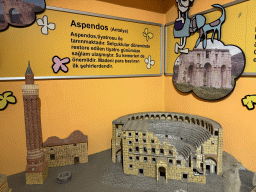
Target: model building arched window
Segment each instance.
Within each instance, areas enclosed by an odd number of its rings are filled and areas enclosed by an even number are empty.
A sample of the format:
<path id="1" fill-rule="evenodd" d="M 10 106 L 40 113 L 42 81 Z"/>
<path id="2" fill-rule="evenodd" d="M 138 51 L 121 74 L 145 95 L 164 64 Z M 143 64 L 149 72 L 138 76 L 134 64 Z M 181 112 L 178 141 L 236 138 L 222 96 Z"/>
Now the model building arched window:
<path id="1" fill-rule="evenodd" d="M 55 154 L 51 154 L 50 156 L 50 160 L 55 160 Z"/>
<path id="2" fill-rule="evenodd" d="M 177 160 L 176 163 L 177 166 L 181 165 L 181 160 Z"/>
<path id="3" fill-rule="evenodd" d="M 142 169 L 138 169 L 139 175 L 144 175 L 144 170 Z"/>

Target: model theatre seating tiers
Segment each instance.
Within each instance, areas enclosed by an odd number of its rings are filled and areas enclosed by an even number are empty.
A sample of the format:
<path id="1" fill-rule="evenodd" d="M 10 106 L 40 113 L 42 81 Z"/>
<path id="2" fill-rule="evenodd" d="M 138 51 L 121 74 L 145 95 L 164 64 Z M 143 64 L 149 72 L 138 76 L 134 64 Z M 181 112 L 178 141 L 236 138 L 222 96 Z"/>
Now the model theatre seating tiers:
<path id="1" fill-rule="evenodd" d="M 223 130 L 220 124 L 210 119 L 198 116 L 187 114 L 164 112 L 150 112 L 146 113 L 139 113 L 127 115 L 119 118 L 113 121 L 112 136 L 112 162 L 114 163 L 122 161 L 124 174 L 128 174 L 141 176 L 154 177 L 158 180 L 162 178 L 167 182 L 170 179 L 201 183 L 206 183 L 206 174 L 214 174 L 221 175 L 222 171 L 222 162 Z"/>

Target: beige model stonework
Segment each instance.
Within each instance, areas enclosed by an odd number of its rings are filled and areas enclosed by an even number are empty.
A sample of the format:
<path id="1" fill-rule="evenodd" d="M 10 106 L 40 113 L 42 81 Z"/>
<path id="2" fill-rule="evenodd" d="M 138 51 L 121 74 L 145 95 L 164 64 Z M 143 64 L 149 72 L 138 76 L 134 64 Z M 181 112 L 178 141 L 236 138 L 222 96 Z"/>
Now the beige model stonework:
<path id="1" fill-rule="evenodd" d="M 88 139 L 86 135 L 84 135 L 81 131 L 75 130 L 69 137 L 65 139 L 60 139 L 57 137 L 51 137 L 46 140 L 43 145 L 44 147 L 45 158 L 47 163 L 48 163 L 48 167 L 52 167 L 69 165 L 88 162 Z"/>
<path id="2" fill-rule="evenodd" d="M 212 120 L 203 117 L 187 114 L 160 112 L 151 112 L 147 113 L 140 113 L 127 115 L 119 118 L 113 121 L 112 136 L 112 163 L 123 161 L 123 170 L 125 174 L 138 175 L 149 177 L 154 177 L 158 180 L 163 178 L 167 182 L 168 179 L 189 181 L 187 182 L 206 183 L 206 174 L 213 174 L 222 175 L 222 160 L 223 130 L 220 124 Z"/>
<path id="3" fill-rule="evenodd" d="M 0 192 L 11 192 L 12 190 L 8 188 L 7 178 L 6 175 L 0 174 Z"/>

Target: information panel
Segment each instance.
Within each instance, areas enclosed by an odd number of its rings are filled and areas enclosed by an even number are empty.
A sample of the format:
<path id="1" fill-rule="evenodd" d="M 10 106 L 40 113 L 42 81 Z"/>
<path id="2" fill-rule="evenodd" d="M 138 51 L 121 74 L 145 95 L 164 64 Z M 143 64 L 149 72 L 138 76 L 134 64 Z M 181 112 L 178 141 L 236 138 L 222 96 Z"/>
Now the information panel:
<path id="1" fill-rule="evenodd" d="M 255 13 L 256 5 L 256 1 L 249 1 L 247 2 L 248 12 L 247 26 L 246 41 L 246 65 L 245 69 L 244 74 L 250 76 L 256 76 L 256 11 Z"/>
<path id="2" fill-rule="evenodd" d="M 158 76 L 162 74 L 161 70 L 162 62 L 162 38 L 163 28 L 161 24 L 119 18 L 52 7 L 48 6 L 45 12 L 38 14 L 36 22 L 31 26 L 24 28 L 17 28 L 10 26 L 7 30 L 0 33 L 0 39 L 1 43 L 0 52 L 0 80 L 9 80 L 24 79 L 24 75 L 29 61 L 36 79 L 86 78 L 119 77 L 144 76 Z"/>

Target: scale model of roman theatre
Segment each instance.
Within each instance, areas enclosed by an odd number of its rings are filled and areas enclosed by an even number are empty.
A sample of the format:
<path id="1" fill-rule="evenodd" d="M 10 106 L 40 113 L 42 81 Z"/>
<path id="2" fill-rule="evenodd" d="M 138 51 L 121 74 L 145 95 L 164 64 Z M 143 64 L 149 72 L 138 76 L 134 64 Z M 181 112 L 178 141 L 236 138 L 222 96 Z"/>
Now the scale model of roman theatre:
<path id="1" fill-rule="evenodd" d="M 206 183 L 206 174 L 213 174 L 222 175 L 223 132 L 223 130 L 220 124 L 210 119 L 195 115 L 167 112 L 149 112 L 147 113 L 139 113 L 123 116 L 113 121 L 112 134 L 112 162 L 114 163 L 122 161 L 124 173 L 134 175 L 150 177 L 154 177 L 158 180 L 164 178 L 166 182 L 170 179 L 175 180 L 184 180 L 188 182 Z"/>

